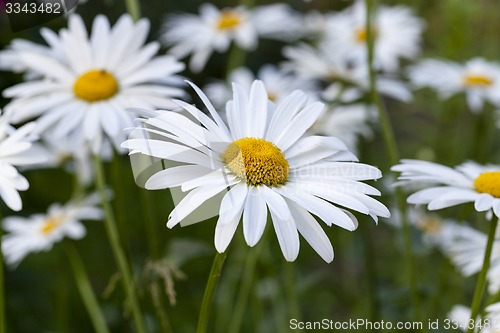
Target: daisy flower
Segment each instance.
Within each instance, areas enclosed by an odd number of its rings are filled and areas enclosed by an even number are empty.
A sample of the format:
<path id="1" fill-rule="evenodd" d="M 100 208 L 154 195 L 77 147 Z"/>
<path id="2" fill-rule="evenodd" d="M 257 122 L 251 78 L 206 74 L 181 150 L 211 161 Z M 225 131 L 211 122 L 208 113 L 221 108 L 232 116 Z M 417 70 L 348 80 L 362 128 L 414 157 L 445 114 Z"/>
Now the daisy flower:
<path id="1" fill-rule="evenodd" d="M 187 14 L 179 14 L 168 17 L 165 23 L 162 38 L 166 45 L 171 47 L 170 52 L 181 59 L 191 54 L 190 69 L 194 72 L 201 72 L 214 50 L 220 53 L 227 51 L 232 41 L 240 48 L 246 50 L 254 50 L 257 46 L 259 37 L 286 40 L 293 38 L 298 30 L 300 22 L 288 6 L 284 4 L 278 4 L 258 7 L 247 9 L 243 7 L 227 8 L 220 10 L 210 3 L 200 5 L 199 15 Z"/>
<path id="2" fill-rule="evenodd" d="M 28 180 L 17 171 L 16 166 L 23 166 L 37 164 L 45 161 L 47 157 L 43 150 L 37 149 L 33 142 L 36 140 L 36 136 L 32 135 L 36 123 L 29 123 L 17 129 L 16 129 L 9 124 L 9 117 L 2 113 L 0 116 L 0 196 L 7 206 L 13 210 L 18 211 L 22 209 L 22 202 L 18 191 L 23 191 L 29 188 Z"/>
<path id="3" fill-rule="evenodd" d="M 369 91 L 369 72 L 365 62 L 361 63 L 355 64 L 341 57 L 340 53 L 329 45 L 320 44 L 317 48 L 305 44 L 301 44 L 297 46 L 291 46 L 285 47 L 283 53 L 287 59 L 283 65 L 283 69 L 294 73 L 302 77 L 321 80 L 327 83 L 333 83 L 337 85 L 342 82 L 343 87 L 354 88 L 358 90 L 357 95 L 352 99 L 357 99 L 361 97 Z M 409 102 L 412 98 L 412 94 L 405 84 L 391 75 L 379 73 L 376 78 L 378 92 L 386 96 L 405 102 Z"/>
<path id="4" fill-rule="evenodd" d="M 435 235 L 434 240 L 442 251 L 465 277 L 471 276 L 481 271 L 483 262 L 485 249 L 487 244 L 487 235 L 465 224 L 460 224 L 449 220 L 442 223 L 440 232 Z M 496 239 L 493 244 L 490 262 L 490 266 L 487 273 L 488 291 L 491 294 L 496 294 L 500 289 L 500 242 L 498 239 L 500 232 L 497 232 Z"/>
<path id="5" fill-rule="evenodd" d="M 155 42 L 144 45 L 149 29 L 149 21 L 144 19 L 134 23 L 129 15 L 123 15 L 111 29 L 108 19 L 101 15 L 96 17 L 93 23 L 92 34 L 88 36 L 86 28 L 80 16 L 70 15 L 67 29 L 63 29 L 57 34 L 47 29 L 42 29 L 41 33 L 52 51 L 47 53 L 46 47 L 39 51 L 12 48 L 23 69 L 31 73 L 36 73 L 38 78 L 9 88 L 2 92 L 4 96 L 14 100 L 5 107 L 6 112 L 10 113 L 15 124 L 38 116 L 36 133 L 49 131 L 61 139 L 73 132 L 82 131 L 85 141 L 96 155 L 100 151 L 104 141 L 110 141 L 118 147 L 120 142 L 124 139 L 123 129 L 132 125 L 134 116 L 124 111 L 126 107 L 132 106 L 146 108 L 164 108 L 173 106 L 170 97 L 183 95 L 182 89 L 165 86 L 165 82 L 185 67 L 172 56 L 162 56 L 154 57 L 159 48 L 159 44 Z"/>
<path id="6" fill-rule="evenodd" d="M 65 205 L 55 204 L 51 205 L 46 214 L 36 214 L 26 218 L 17 216 L 8 217 L 3 220 L 3 229 L 8 232 L 2 238 L 2 251 L 5 257 L 7 263 L 14 266 L 18 264 L 30 253 L 45 251 L 49 251 L 55 243 L 59 242 L 65 237 L 76 239 L 81 239 L 86 235 L 86 230 L 80 220 L 100 220 L 104 217 L 101 209 L 97 207 L 99 200 L 97 192 L 84 198 L 66 203 Z"/>
<path id="7" fill-rule="evenodd" d="M 374 134 L 367 122 L 372 118 L 374 109 L 369 106 L 362 104 L 351 104 L 353 105 L 338 106 L 330 107 L 327 111 L 314 125 L 310 131 L 313 133 L 324 135 L 334 136 L 342 140 L 346 145 L 350 151 L 357 152 L 357 145 L 360 137 L 370 138 Z"/>
<path id="8" fill-rule="evenodd" d="M 500 318 L 500 303 L 495 303 L 488 305 L 485 309 L 486 314 L 482 320 L 478 317 L 475 325 L 476 329 L 474 331 L 478 333 L 497 333 L 499 328 Z M 448 318 L 452 320 L 452 325 L 455 326 L 456 325 L 460 331 L 467 332 L 470 322 L 471 311 L 469 307 L 462 305 L 455 305 L 449 313 Z"/>
<path id="9" fill-rule="evenodd" d="M 423 21 L 415 16 L 409 7 L 402 6 L 390 7 L 380 6 L 373 15 L 374 45 L 374 64 L 379 69 L 390 72 L 398 69 L 400 58 L 413 59 L 420 51 L 421 35 L 424 25 Z M 365 1 L 357 0 L 354 5 L 339 13 L 329 17 L 328 28 L 323 38 L 324 42 L 331 45 L 331 49 L 336 50 L 348 59 L 356 64 L 366 62 L 367 54 L 366 10 Z"/>
<path id="10" fill-rule="evenodd" d="M 400 164 L 394 166 L 390 169 L 401 173 L 398 185 L 421 184 L 428 184 L 427 188 L 420 190 L 408 197 L 407 201 L 411 204 L 426 204 L 429 210 L 436 210 L 453 206 L 465 203 L 473 202 L 477 212 L 489 211 L 493 212 L 496 217 L 500 219 L 500 166 L 490 165 L 483 166 L 473 162 L 467 162 L 458 166 L 454 169 L 436 163 L 417 160 L 402 160 Z"/>
<path id="11" fill-rule="evenodd" d="M 223 107 L 232 97 L 231 83 L 236 82 L 243 86 L 245 90 L 249 90 L 252 84 L 255 79 L 261 80 L 265 85 L 267 89 L 269 100 L 277 104 L 294 91 L 300 89 L 306 93 L 310 98 L 317 94 L 318 88 L 313 80 L 286 73 L 272 65 L 265 65 L 259 69 L 256 76 L 246 67 L 237 68 L 230 73 L 226 82 L 224 81 L 214 82 L 207 85 L 204 90 L 215 106 Z"/>
<path id="12" fill-rule="evenodd" d="M 137 153 L 178 162 L 176 166 L 157 172 L 146 181 L 146 188 L 151 190 L 180 187 L 182 191 L 189 192 L 170 214 L 167 227 L 171 228 L 180 223 L 205 202 L 219 193 L 225 192 L 217 208 L 219 215 L 215 232 L 215 247 L 220 253 L 225 252 L 242 218 L 243 235 L 248 245 L 253 247 L 260 240 L 265 228 L 269 209 L 272 224 L 285 259 L 289 261 L 295 260 L 299 252 L 299 233 L 325 261 L 332 262 L 334 254 L 332 246 L 326 234 L 312 215 L 318 216 L 328 227 L 334 224 L 349 230 L 357 229 L 357 220 L 350 210 L 368 215 L 377 220 L 378 216 L 386 217 L 390 215 L 388 209 L 369 195 L 380 195 L 380 191 L 360 181 L 381 178 L 381 172 L 373 166 L 345 161 L 354 158 L 341 141 L 333 137 L 304 136 L 305 131 L 322 115 L 323 104 L 318 102 L 308 104 L 306 94 L 296 90 L 277 105 L 268 102 L 269 98 L 264 84 L 256 79 L 248 92 L 236 82 L 233 86 L 233 99 L 226 105 L 227 125 L 221 118 L 204 93 L 193 85 L 211 115 L 212 119 L 195 107 L 181 101 L 176 101 L 188 115 L 166 111 L 160 113 L 155 117 L 143 120 L 147 127 L 138 127 L 139 132 L 151 133 L 155 138 L 131 138 L 122 144 L 133 154 Z M 198 120 L 199 124 L 192 121 L 193 117 Z"/>
<path id="13" fill-rule="evenodd" d="M 422 61 L 409 69 L 409 77 L 413 85 L 418 88 L 425 87 L 430 87 L 437 91 L 440 98 L 445 99 L 458 93 L 465 93 L 467 104 L 471 111 L 478 112 L 482 110 L 485 101 L 490 102 L 500 107 L 500 65 L 485 60 L 481 58 L 473 58 L 462 65 L 451 61 L 430 59 Z"/>

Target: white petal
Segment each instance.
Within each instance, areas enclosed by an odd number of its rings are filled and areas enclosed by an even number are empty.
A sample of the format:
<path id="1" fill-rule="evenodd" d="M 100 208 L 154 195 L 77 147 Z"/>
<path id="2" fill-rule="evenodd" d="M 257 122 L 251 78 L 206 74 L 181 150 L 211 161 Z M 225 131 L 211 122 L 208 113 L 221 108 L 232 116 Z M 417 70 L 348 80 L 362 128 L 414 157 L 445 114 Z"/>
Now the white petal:
<path id="1" fill-rule="evenodd" d="M 330 263 L 334 258 L 334 253 L 333 248 L 329 239 L 324 231 L 317 222 L 306 210 L 292 202 L 288 202 L 290 210 L 295 219 L 295 224 L 299 232 L 310 245 L 321 257 L 325 262 Z"/>
<path id="2" fill-rule="evenodd" d="M 291 120 L 291 122 L 284 128 L 282 133 L 277 136 L 277 139 L 273 142 L 283 151 L 285 151 L 297 141 L 314 123 L 319 118 L 322 113 L 324 109 L 324 104 L 317 102 L 310 105 L 305 108 Z"/>
<path id="3" fill-rule="evenodd" d="M 288 206 L 285 201 L 285 207 L 282 208 L 288 210 L 289 219 L 282 219 L 275 214 L 273 210 L 270 210 L 271 215 L 274 228 L 276 234 L 283 254 L 286 260 L 290 262 L 294 261 L 297 257 L 299 252 L 300 246 L 297 228 L 289 210 Z"/>
<path id="4" fill-rule="evenodd" d="M 475 209 L 480 212 L 485 211 L 486 211 L 492 208 L 494 200 L 495 200 L 494 197 L 489 194 L 485 193 L 483 193 L 479 195 L 475 201 Z"/>
<path id="5" fill-rule="evenodd" d="M 267 211 L 266 204 L 259 192 L 259 190 L 254 187 L 250 187 L 249 189 L 243 214 L 243 230 L 245 239 L 248 245 L 251 247 L 255 246 L 260 239 L 264 231 L 266 223 L 267 217 Z"/>

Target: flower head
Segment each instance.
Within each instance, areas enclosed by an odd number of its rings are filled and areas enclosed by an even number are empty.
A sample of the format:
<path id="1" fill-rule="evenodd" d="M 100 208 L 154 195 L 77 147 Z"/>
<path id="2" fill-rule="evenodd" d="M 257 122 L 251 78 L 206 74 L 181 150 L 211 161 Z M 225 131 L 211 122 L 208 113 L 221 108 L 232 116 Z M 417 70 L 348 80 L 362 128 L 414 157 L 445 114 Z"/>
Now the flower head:
<path id="1" fill-rule="evenodd" d="M 420 190 L 408 197 L 407 202 L 413 204 L 426 204 L 429 210 L 436 210 L 469 202 L 473 202 L 475 208 L 478 212 L 491 211 L 495 214 L 497 218 L 500 218 L 500 166 L 490 165 L 483 166 L 473 162 L 467 162 L 453 169 L 439 164 L 425 161 L 413 160 L 402 160 L 400 164 L 392 167 L 393 171 L 401 172 L 399 185 L 418 184 L 430 184 L 427 188 Z"/>
<path id="2" fill-rule="evenodd" d="M 184 69 L 184 65 L 171 56 L 155 56 L 159 48 L 159 43 L 155 42 L 144 45 L 149 29 L 149 21 L 143 18 L 136 23 L 127 15 L 123 15 L 114 27 L 110 27 L 109 21 L 102 15 L 95 17 L 90 37 L 80 15 L 70 15 L 67 29 L 63 29 L 57 34 L 45 28 L 40 32 L 50 47 L 41 47 L 13 48 L 8 51 L 18 59 L 12 65 L 13 69 L 23 69 L 36 79 L 6 89 L 2 94 L 14 100 L 4 108 L 16 123 L 39 116 L 36 130 L 39 134 L 48 131 L 56 133 L 60 139 L 74 132 L 82 131 L 85 142 L 95 154 L 100 153 L 103 142 L 110 141 L 116 145 L 124 139 L 122 129 L 131 126 L 134 115 L 125 112 L 125 107 L 162 108 L 173 106 L 170 97 L 184 94 L 179 88 L 165 86 L 165 82 L 172 80 L 173 75 Z"/>
<path id="3" fill-rule="evenodd" d="M 27 218 L 23 217 L 15 216 L 5 218 L 3 222 L 3 229 L 8 232 L 2 238 L 2 251 L 8 264 L 13 265 L 17 265 L 30 253 L 50 250 L 54 243 L 61 241 L 65 236 L 74 239 L 81 239 L 86 235 L 86 230 L 80 220 L 101 220 L 103 216 L 102 210 L 96 206 L 99 201 L 98 194 L 93 194 L 84 198 L 74 201 L 69 202 L 64 205 L 56 204 L 51 205 L 46 214 L 36 214 Z"/>
<path id="4" fill-rule="evenodd" d="M 374 38 L 374 63 L 378 68 L 388 71 L 395 71 L 398 67 L 400 58 L 413 58 L 419 53 L 421 34 L 424 26 L 423 21 L 415 16 L 409 8 L 402 6 L 389 7 L 381 5 L 374 14 L 372 31 Z M 367 55 L 366 6 L 364 1 L 357 0 L 354 5 L 339 13 L 329 17 L 326 30 L 323 38 L 324 42 L 331 45 L 331 49 L 343 54 L 344 58 L 356 63 L 365 63 Z"/>
<path id="5" fill-rule="evenodd" d="M 465 93 L 467 104 L 474 113 L 482 110 L 485 101 L 490 102 L 500 107 L 500 65 L 489 62 L 481 58 L 475 58 L 468 61 L 463 65 L 449 61 L 429 59 L 425 60 L 410 68 L 409 72 L 409 76 L 413 84 L 417 87 L 429 87 L 435 89 L 443 100 L 461 92 Z"/>
<path id="6" fill-rule="evenodd" d="M 36 148 L 33 144 L 36 138 L 32 133 L 35 127 L 35 123 L 28 123 L 17 129 L 8 124 L 10 119 L 5 113 L 0 116 L 0 196 L 9 208 L 18 211 L 22 209 L 22 202 L 18 191 L 23 191 L 28 189 L 29 185 L 27 180 L 17 171 L 16 166 L 21 166 L 37 164 L 45 161 L 47 157 L 44 151 Z"/>
<path id="7" fill-rule="evenodd" d="M 133 152 L 177 162 L 177 166 L 171 167 L 152 175 L 145 184 L 147 189 L 160 189 L 180 187 L 182 191 L 189 192 L 170 214 L 167 226 L 171 228 L 180 223 L 204 203 L 220 193 L 224 193 L 216 208 L 219 213 L 215 234 L 215 247 L 220 252 L 225 252 L 242 218 L 244 238 L 249 246 L 253 246 L 260 240 L 265 228 L 269 209 L 271 220 L 285 259 L 289 261 L 295 260 L 299 251 L 299 232 L 326 262 L 333 261 L 333 249 L 328 238 L 312 214 L 316 215 L 329 226 L 334 224 L 349 230 L 357 229 L 357 220 L 350 210 L 369 215 L 376 220 L 378 216 L 387 217 L 391 214 L 384 205 L 369 196 L 381 194 L 378 190 L 359 181 L 381 178 L 381 174 L 377 167 L 351 162 L 355 158 L 341 141 L 333 137 L 309 136 L 303 135 L 322 113 L 324 105 L 318 102 L 307 104 L 307 97 L 302 91 L 295 91 L 276 105 L 270 102 L 263 82 L 255 80 L 248 93 L 240 84 L 233 84 L 233 98 L 226 106 L 227 126 L 200 89 L 194 86 L 211 114 L 212 120 L 197 108 L 182 101 L 176 101 L 188 114 L 189 118 L 177 112 L 158 112 L 157 116 L 142 121 L 147 125 L 142 131 L 152 134 L 151 138 L 132 138 L 122 144 Z"/>
<path id="8" fill-rule="evenodd" d="M 191 54 L 190 67 L 192 71 L 198 72 L 203 69 L 213 51 L 226 52 L 232 42 L 244 50 L 252 50 L 257 46 L 259 37 L 278 39 L 289 39 L 293 37 L 298 29 L 298 21 L 289 7 L 284 4 L 278 4 L 247 9 L 243 7 L 227 8 L 220 10 L 211 4 L 205 3 L 200 6 L 199 15 L 187 14 L 170 16 L 165 23 L 165 31 L 162 37 L 165 43 L 171 47 L 170 52 L 180 58 Z"/>

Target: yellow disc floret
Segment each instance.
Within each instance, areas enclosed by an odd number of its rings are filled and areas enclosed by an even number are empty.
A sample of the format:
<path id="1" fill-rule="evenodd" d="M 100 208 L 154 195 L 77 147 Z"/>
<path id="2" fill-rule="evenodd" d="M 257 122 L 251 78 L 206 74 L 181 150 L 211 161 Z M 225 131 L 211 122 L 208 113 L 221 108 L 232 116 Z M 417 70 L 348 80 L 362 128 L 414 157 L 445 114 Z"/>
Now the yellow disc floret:
<path id="1" fill-rule="evenodd" d="M 90 102 L 95 102 L 108 99 L 115 95 L 119 89 L 118 82 L 112 74 L 104 70 L 91 70 L 78 77 L 74 84 L 73 89 L 76 96 L 80 99 Z"/>
<path id="2" fill-rule="evenodd" d="M 355 30 L 355 32 L 354 37 L 357 43 L 366 43 L 368 36 L 368 32 L 365 27 L 363 27 Z M 375 28 L 372 28 L 371 30 L 371 34 L 373 37 L 374 39 L 376 36 L 376 32 Z"/>
<path id="3" fill-rule="evenodd" d="M 489 86 L 493 83 L 492 79 L 486 76 L 482 75 L 466 75 L 464 79 L 464 82 L 465 86 Z"/>
<path id="4" fill-rule="evenodd" d="M 55 216 L 49 217 L 49 218 L 45 220 L 41 228 L 41 232 L 46 235 L 47 234 L 53 231 L 53 230 L 64 222 L 64 219 L 62 215 L 57 215 Z"/>
<path id="5" fill-rule="evenodd" d="M 485 172 L 480 174 L 474 181 L 474 185 L 477 191 L 481 193 L 487 193 L 497 198 L 500 198 L 500 171 L 493 171 L 491 172 Z"/>
<path id="6" fill-rule="evenodd" d="M 241 20 L 241 14 L 235 11 L 231 10 L 225 10 L 221 12 L 217 25 L 217 29 L 220 30 L 229 30 L 234 28 L 240 24 Z"/>
<path id="7" fill-rule="evenodd" d="M 284 184 L 287 179 L 289 171 L 289 165 L 283 152 L 275 145 L 271 142 L 258 138 L 241 138 L 229 144 L 222 155 L 222 158 L 228 168 L 238 177 L 246 181 L 247 185 L 257 186 L 261 185 L 274 186 L 278 186 Z"/>

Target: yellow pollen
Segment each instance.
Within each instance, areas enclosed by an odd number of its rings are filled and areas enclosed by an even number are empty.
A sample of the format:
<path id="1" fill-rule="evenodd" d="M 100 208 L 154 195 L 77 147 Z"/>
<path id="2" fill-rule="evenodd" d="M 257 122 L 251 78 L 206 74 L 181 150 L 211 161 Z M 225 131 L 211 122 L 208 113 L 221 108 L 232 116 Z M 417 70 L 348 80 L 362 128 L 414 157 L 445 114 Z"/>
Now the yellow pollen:
<path id="1" fill-rule="evenodd" d="M 464 79 L 464 82 L 465 86 L 488 86 L 492 84 L 493 83 L 491 79 L 485 76 L 481 75 L 466 75 Z"/>
<path id="2" fill-rule="evenodd" d="M 243 138 L 235 141 L 228 145 L 222 156 L 222 158 L 228 168 L 239 178 L 245 180 L 248 185 L 257 186 L 261 185 L 274 186 L 278 186 L 284 184 L 287 179 L 289 171 L 289 165 L 283 152 L 271 142 L 258 138 Z"/>
<path id="3" fill-rule="evenodd" d="M 60 225 L 64 222 L 64 219 L 62 215 L 58 215 L 51 217 L 44 221 L 44 223 L 41 228 L 41 232 L 46 235 L 47 234 L 51 232 L 52 230 Z"/>
<path id="4" fill-rule="evenodd" d="M 368 33 L 364 26 L 363 28 L 359 28 L 355 30 L 355 38 L 356 42 L 361 43 L 365 43 L 367 39 L 368 35 Z M 374 29 L 372 29 L 371 33 L 373 36 L 374 39 L 376 36 L 376 30 Z"/>
<path id="5" fill-rule="evenodd" d="M 241 15 L 237 12 L 230 10 L 223 10 L 220 15 L 219 20 L 217 24 L 217 29 L 220 30 L 229 30 L 234 28 L 240 24 L 241 20 Z"/>
<path id="6" fill-rule="evenodd" d="M 442 223 L 440 219 L 433 217 L 429 217 L 419 221 L 418 226 L 424 233 L 429 234 L 436 234 L 440 231 L 442 227 Z"/>
<path id="7" fill-rule="evenodd" d="M 474 181 L 474 185 L 477 191 L 481 193 L 487 193 L 497 198 L 500 198 L 500 171 L 493 171 L 491 172 L 485 172 L 480 174 Z"/>
<path id="8" fill-rule="evenodd" d="M 74 84 L 73 88 L 75 95 L 79 98 L 88 102 L 95 102 L 108 99 L 115 95 L 119 89 L 118 83 L 112 74 L 104 70 L 91 70 L 78 77 Z"/>
<path id="9" fill-rule="evenodd" d="M 268 99 L 272 102 L 276 102 L 277 98 L 277 95 L 271 92 L 268 92 Z"/>

